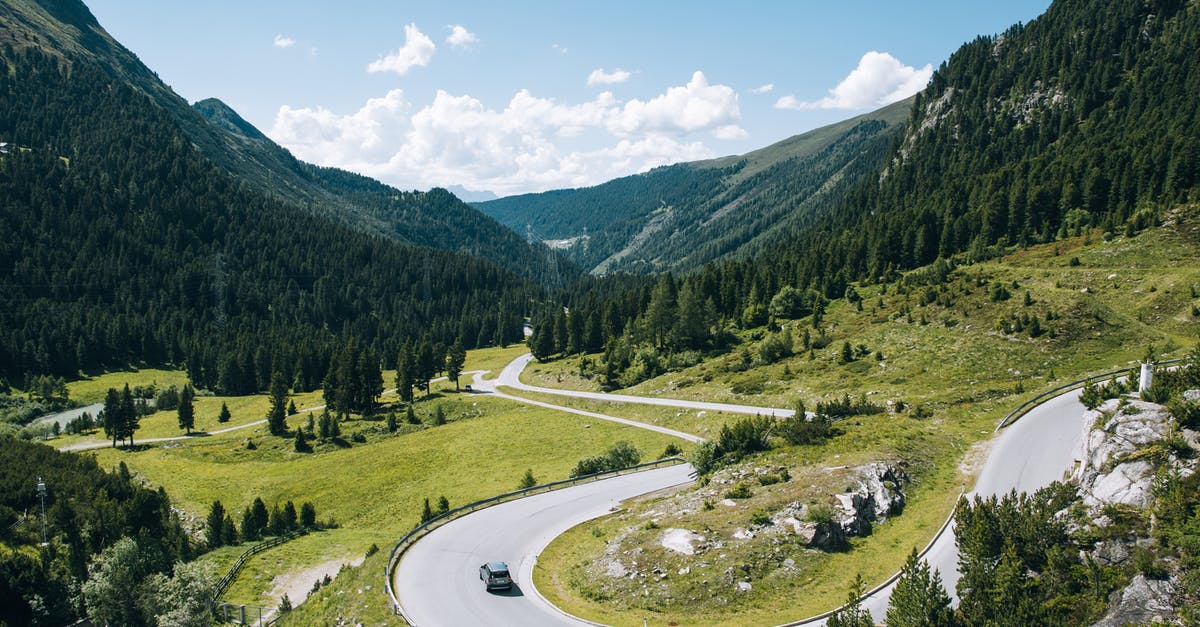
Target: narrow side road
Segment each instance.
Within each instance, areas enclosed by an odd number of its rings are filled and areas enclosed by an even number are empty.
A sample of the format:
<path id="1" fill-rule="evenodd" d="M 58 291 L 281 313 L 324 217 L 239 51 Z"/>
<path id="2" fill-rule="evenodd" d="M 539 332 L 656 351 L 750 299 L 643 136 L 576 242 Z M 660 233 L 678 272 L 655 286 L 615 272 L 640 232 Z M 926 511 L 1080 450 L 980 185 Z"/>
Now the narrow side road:
<path id="1" fill-rule="evenodd" d="M 643 397 L 626 395 L 566 390 L 528 385 L 520 381 L 519 375 L 533 358 L 531 354 L 525 354 L 509 363 L 495 380 L 481 381 L 480 386 L 487 391 L 493 391 L 496 387 L 503 386 L 519 390 L 600 401 L 642 404 L 754 415 L 766 415 L 778 417 L 789 417 L 795 414 L 795 410 L 778 408 L 674 399 L 657 397 Z"/>

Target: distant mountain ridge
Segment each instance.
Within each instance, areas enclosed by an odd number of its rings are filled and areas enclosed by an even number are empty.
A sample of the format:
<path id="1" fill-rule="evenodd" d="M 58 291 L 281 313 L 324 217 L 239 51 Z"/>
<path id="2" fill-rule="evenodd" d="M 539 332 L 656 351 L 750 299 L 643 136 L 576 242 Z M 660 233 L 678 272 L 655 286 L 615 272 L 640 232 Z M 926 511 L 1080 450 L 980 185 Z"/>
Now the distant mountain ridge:
<path id="1" fill-rule="evenodd" d="M 560 240 L 565 254 L 596 275 L 616 270 L 640 272 L 693 270 L 715 260 L 748 256 L 821 213 L 825 201 L 854 179 L 853 174 L 880 167 L 887 151 L 898 138 L 912 105 L 911 98 L 857 117 L 814 130 L 743 155 L 666 166 L 592 187 L 513 196 L 474 205 L 521 234 L 529 226 L 537 239 Z"/>

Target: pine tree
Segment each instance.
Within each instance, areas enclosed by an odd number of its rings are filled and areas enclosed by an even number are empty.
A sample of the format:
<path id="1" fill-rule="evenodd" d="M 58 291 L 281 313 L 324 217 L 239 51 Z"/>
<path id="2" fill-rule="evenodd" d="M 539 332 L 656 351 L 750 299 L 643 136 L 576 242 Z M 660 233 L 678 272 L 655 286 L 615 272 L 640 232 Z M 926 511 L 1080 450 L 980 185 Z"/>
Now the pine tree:
<path id="1" fill-rule="evenodd" d="M 430 382 L 434 377 L 436 373 L 436 365 L 432 343 L 427 339 L 421 343 L 417 352 L 416 367 L 416 381 L 417 387 L 424 391 L 428 397 L 430 393 Z"/>
<path id="2" fill-rule="evenodd" d="M 223 546 L 225 537 L 224 529 L 224 525 L 227 515 L 223 506 L 219 500 L 213 501 L 206 523 L 206 540 L 209 548 L 214 549 Z"/>
<path id="3" fill-rule="evenodd" d="M 280 436 L 284 435 L 287 429 L 286 420 L 286 404 L 288 400 L 288 391 L 286 379 L 279 370 L 272 374 L 269 391 L 271 407 L 267 415 L 268 429 L 272 435 Z"/>
<path id="4" fill-rule="evenodd" d="M 219 423 L 227 423 L 231 418 L 231 413 L 227 406 L 226 402 L 222 402 L 221 408 L 219 413 L 217 419 Z"/>
<path id="5" fill-rule="evenodd" d="M 940 575 L 936 571 L 932 572 L 928 563 L 920 559 L 915 547 L 907 559 L 891 595 L 886 616 L 886 624 L 890 627 L 948 627 L 956 624 L 950 598 L 942 585 Z"/>
<path id="6" fill-rule="evenodd" d="M 865 586 L 861 574 L 857 574 L 851 585 L 846 604 L 829 616 L 826 623 L 827 627 L 874 627 L 874 622 L 869 612 L 860 605 L 865 590 Z"/>
<path id="7" fill-rule="evenodd" d="M 332 420 L 328 408 L 324 409 L 318 422 L 319 441 L 328 441 L 331 437 L 331 422 Z"/>
<path id="8" fill-rule="evenodd" d="M 107 392 L 102 413 L 103 429 L 106 437 L 112 437 L 112 445 L 115 449 L 117 439 L 122 431 L 124 421 L 121 412 L 121 406 L 119 392 L 113 388 L 109 388 Z"/>
<path id="9" fill-rule="evenodd" d="M 662 274 L 651 293 L 651 298 L 643 317 L 646 336 L 656 347 L 663 347 L 676 320 L 676 297 L 674 284 L 670 274 Z"/>
<path id="10" fill-rule="evenodd" d="M 314 505 L 310 502 L 304 502 L 301 507 L 300 511 L 299 522 L 302 527 L 314 527 L 316 523 L 316 514 Z"/>
<path id="11" fill-rule="evenodd" d="M 537 483 L 531 469 L 527 469 L 525 473 L 522 477 L 518 485 L 518 489 L 527 489 L 537 485 Z"/>
<path id="12" fill-rule="evenodd" d="M 449 511 L 450 507 L 448 499 L 444 495 L 439 497 L 437 507 L 436 514 L 439 515 L 447 513 Z"/>
<path id="13" fill-rule="evenodd" d="M 238 534 L 233 520 L 229 514 L 226 514 L 222 526 L 222 541 L 224 545 L 234 545 L 238 543 Z"/>
<path id="14" fill-rule="evenodd" d="M 446 419 L 444 411 L 441 405 L 438 405 L 435 410 L 434 418 L 433 423 L 436 426 L 446 425 Z"/>
<path id="15" fill-rule="evenodd" d="M 294 452 L 307 453 L 312 452 L 312 448 L 307 442 L 303 429 L 297 429 L 295 433 L 294 442 Z"/>
<path id="16" fill-rule="evenodd" d="M 267 529 L 269 521 L 269 516 L 267 508 L 261 498 L 256 497 L 251 507 L 252 523 L 255 530 L 255 538 L 260 537 L 263 532 Z"/>
<path id="17" fill-rule="evenodd" d="M 421 518 L 422 523 L 426 522 L 432 519 L 434 515 L 428 498 L 424 499 L 424 500 Z"/>
<path id="18" fill-rule="evenodd" d="M 246 541 L 253 541 L 259 538 L 259 531 L 256 525 L 256 520 L 252 507 L 247 507 L 243 512 L 241 525 L 242 539 Z"/>
<path id="19" fill-rule="evenodd" d="M 134 432 L 139 428 L 140 416 L 132 395 L 129 385 L 126 384 L 122 393 L 120 403 L 122 420 L 121 435 L 122 439 L 128 438 L 130 447 L 134 447 Z"/>
<path id="20" fill-rule="evenodd" d="M 410 404 L 406 410 L 406 421 L 410 424 L 417 425 L 415 424 L 420 424 L 420 420 L 416 416 L 414 408 Z"/>
<path id="21" fill-rule="evenodd" d="M 283 511 L 283 517 L 288 530 L 293 530 L 297 527 L 298 519 L 297 511 L 293 502 L 289 500 L 285 504 Z"/>
<path id="22" fill-rule="evenodd" d="M 395 433 L 398 428 L 397 419 L 396 415 L 394 411 L 388 413 L 386 421 L 386 427 L 389 433 Z"/>
<path id="23" fill-rule="evenodd" d="M 395 383 L 398 394 L 403 402 L 411 403 L 413 399 L 413 388 L 416 383 L 416 357 L 412 345 L 406 342 L 401 349 L 397 358 L 396 378 Z"/>
<path id="24" fill-rule="evenodd" d="M 187 382 L 180 393 L 179 404 L 177 410 L 177 416 L 179 427 L 184 430 L 189 434 L 194 426 L 195 418 L 194 400 L 195 396 L 195 391 L 191 384 Z"/>
<path id="25" fill-rule="evenodd" d="M 446 360 L 446 370 L 448 378 L 454 382 L 456 391 L 459 391 L 459 381 L 465 361 L 466 353 L 461 343 L 461 339 L 456 339 L 455 342 L 448 352 Z"/>
<path id="26" fill-rule="evenodd" d="M 287 411 L 287 415 L 289 416 L 297 414 L 297 409 L 295 405 L 294 400 L 289 400 Z"/>

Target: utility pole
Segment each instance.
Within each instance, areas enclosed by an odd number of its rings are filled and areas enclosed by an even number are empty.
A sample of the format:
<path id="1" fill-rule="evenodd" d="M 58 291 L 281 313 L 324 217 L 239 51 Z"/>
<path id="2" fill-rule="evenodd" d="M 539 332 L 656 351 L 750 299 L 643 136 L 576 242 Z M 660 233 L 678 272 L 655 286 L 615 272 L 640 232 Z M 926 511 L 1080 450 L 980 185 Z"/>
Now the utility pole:
<path id="1" fill-rule="evenodd" d="M 41 501 L 42 527 L 42 546 L 44 547 L 48 545 L 47 537 L 45 507 L 46 485 L 41 476 L 38 477 L 37 490 Z"/>

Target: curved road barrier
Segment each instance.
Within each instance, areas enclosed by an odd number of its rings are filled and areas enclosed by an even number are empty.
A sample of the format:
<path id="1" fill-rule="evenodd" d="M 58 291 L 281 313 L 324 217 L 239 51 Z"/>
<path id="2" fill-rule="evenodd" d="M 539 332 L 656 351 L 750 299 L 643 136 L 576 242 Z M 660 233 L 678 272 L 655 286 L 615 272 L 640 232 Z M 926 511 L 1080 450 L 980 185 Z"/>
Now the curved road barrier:
<path id="1" fill-rule="evenodd" d="M 453 509 L 419 525 L 399 540 L 393 548 L 385 568 L 385 591 L 396 614 L 401 616 L 410 626 L 416 623 L 406 614 L 393 586 L 393 573 L 396 566 L 407 550 L 416 542 L 434 530 L 454 520 L 474 512 L 507 502 L 599 480 L 651 469 L 686 463 L 684 459 L 677 457 L 670 457 L 629 467 L 548 483 L 499 495 L 467 504 Z"/>

